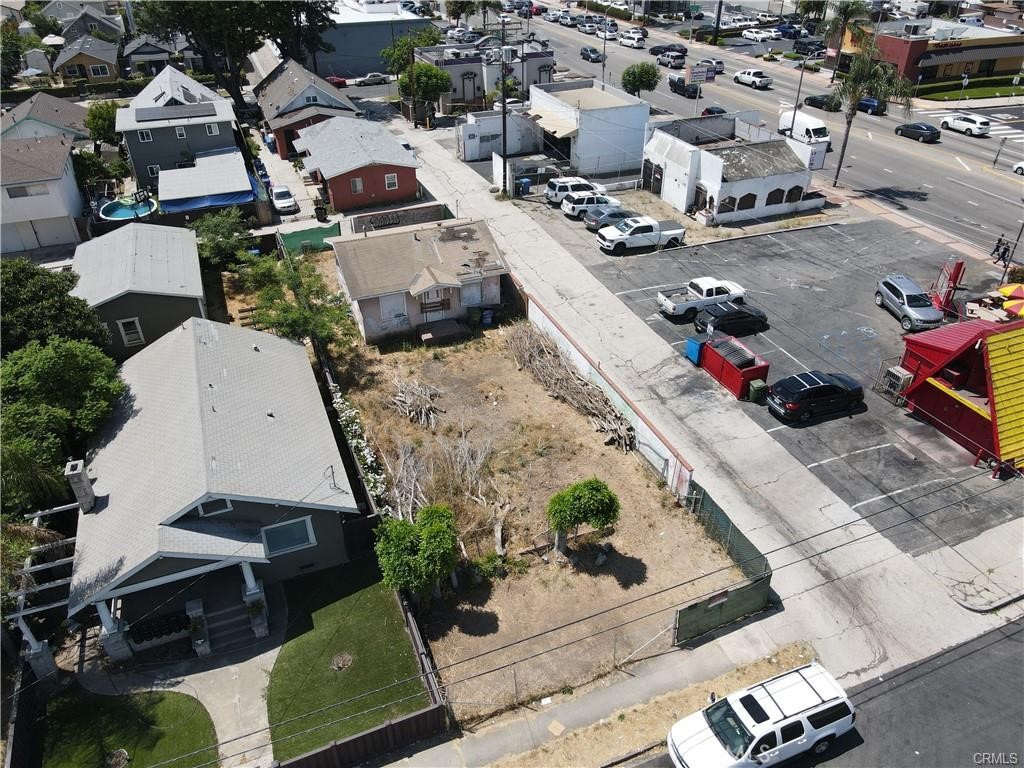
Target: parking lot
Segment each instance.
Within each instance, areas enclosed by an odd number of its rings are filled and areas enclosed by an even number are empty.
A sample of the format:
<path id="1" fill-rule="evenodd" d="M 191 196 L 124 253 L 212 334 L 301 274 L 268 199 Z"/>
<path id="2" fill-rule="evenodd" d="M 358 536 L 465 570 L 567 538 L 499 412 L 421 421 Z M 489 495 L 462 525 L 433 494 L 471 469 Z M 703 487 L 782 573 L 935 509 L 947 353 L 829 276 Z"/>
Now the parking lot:
<path id="1" fill-rule="evenodd" d="M 970 540 L 986 529 L 1014 518 L 1019 507 L 1018 483 L 997 484 L 984 469 L 973 469 L 971 454 L 869 390 L 883 360 L 895 365 L 904 348 L 898 319 L 873 304 L 877 280 L 890 272 L 903 272 L 928 289 L 949 254 L 939 245 L 877 220 L 778 232 L 651 253 L 635 253 L 619 259 L 599 252 L 592 233 L 541 203 L 521 203 L 535 208 L 537 218 L 591 273 L 681 354 L 686 338 L 695 334 L 692 324 L 673 321 L 659 313 L 655 297 L 660 289 L 684 284 L 693 277 L 712 276 L 735 281 L 747 289 L 747 302 L 766 311 L 771 329 L 743 339 L 743 343 L 771 364 L 768 382 L 808 370 L 847 373 L 863 383 L 867 408 L 848 416 L 815 419 L 804 425 L 783 424 L 762 405 L 744 403 L 747 414 L 879 531 L 913 517 L 924 518 L 883 533 L 905 552 L 917 555 Z M 986 290 L 997 275 L 981 262 L 967 263 L 967 295 Z M 694 394 L 694 407 L 713 407 L 699 388 L 721 388 L 709 375 L 703 374 L 680 385 Z"/>

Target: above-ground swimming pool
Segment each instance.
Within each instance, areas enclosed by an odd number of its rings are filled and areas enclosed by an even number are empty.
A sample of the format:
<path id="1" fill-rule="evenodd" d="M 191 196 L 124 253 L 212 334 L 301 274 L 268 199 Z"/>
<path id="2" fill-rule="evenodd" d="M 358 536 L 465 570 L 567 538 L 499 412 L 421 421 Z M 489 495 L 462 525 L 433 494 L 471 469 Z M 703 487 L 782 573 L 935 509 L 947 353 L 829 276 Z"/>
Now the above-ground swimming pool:
<path id="1" fill-rule="evenodd" d="M 99 210 L 100 218 L 106 220 L 127 220 L 146 217 L 156 211 L 158 204 L 155 199 L 148 199 L 138 202 L 115 200 L 104 204 Z"/>

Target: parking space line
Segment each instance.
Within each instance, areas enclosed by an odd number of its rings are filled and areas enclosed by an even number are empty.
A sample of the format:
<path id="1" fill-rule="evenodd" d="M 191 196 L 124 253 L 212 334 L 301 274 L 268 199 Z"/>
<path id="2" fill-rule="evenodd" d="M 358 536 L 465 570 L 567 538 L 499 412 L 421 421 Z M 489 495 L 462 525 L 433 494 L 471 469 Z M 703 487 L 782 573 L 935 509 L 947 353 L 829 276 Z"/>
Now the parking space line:
<path id="1" fill-rule="evenodd" d="M 916 484 L 859 502 L 851 506 L 851 509 L 855 509 L 866 504 L 888 498 L 907 491 L 927 485 L 942 482 L 947 482 L 954 479 L 947 476 L 943 478 L 935 479 Z"/>
<path id="2" fill-rule="evenodd" d="M 885 443 L 857 450 L 806 465 L 808 469 L 811 468 L 823 465 L 855 455 L 870 451 L 892 446 L 892 443 Z"/>
<path id="3" fill-rule="evenodd" d="M 615 296 L 623 296 L 621 295 L 637 292 L 646 292 L 651 290 L 675 286 L 679 283 L 668 283 L 666 284 L 662 284 L 641 288 L 631 289 L 614 293 Z"/>
<path id="4" fill-rule="evenodd" d="M 959 156 L 955 156 L 955 158 L 965 170 L 970 171 L 971 169 Z"/>
<path id="5" fill-rule="evenodd" d="M 782 347 L 776 343 L 764 333 L 760 333 L 761 337 L 772 345 L 799 365 L 802 366 L 805 371 L 811 369 Z"/>
<path id="6" fill-rule="evenodd" d="M 782 424 L 765 430 L 766 433 L 770 433 L 781 429 L 785 429 L 790 425 Z"/>

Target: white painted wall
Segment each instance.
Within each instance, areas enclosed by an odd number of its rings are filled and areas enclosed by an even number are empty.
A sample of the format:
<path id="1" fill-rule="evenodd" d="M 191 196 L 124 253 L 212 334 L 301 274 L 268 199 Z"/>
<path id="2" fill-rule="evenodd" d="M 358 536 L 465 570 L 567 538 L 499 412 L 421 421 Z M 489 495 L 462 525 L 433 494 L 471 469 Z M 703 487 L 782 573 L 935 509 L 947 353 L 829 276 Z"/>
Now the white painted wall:
<path id="1" fill-rule="evenodd" d="M 47 194 L 18 198 L 10 198 L 6 185 L 0 193 L 0 219 L 3 223 L 7 242 L 0 243 L 3 252 L 34 249 L 43 244 L 60 244 L 52 242 L 55 233 L 60 234 L 56 239 L 63 243 L 76 243 L 80 241 L 73 220 L 82 213 L 83 204 L 69 156 L 61 179 L 38 183 L 47 187 Z M 23 186 L 18 183 L 9 186 Z M 49 243 L 41 242 L 50 239 Z"/>
<path id="2" fill-rule="evenodd" d="M 646 123 L 649 118 L 649 104 L 642 103 L 608 108 L 580 111 L 578 133 L 573 142 L 574 164 L 582 174 L 598 174 L 637 169 L 642 165 L 643 149 Z"/>
<path id="3" fill-rule="evenodd" d="M 309 85 L 300 93 L 295 98 L 291 100 L 281 112 L 285 113 L 308 106 L 314 106 L 317 104 L 339 107 L 343 107 L 343 103 L 334 95 L 314 85 Z M 305 100 L 307 96 L 315 96 L 317 101 L 313 103 L 307 104 Z"/>
<path id="4" fill-rule="evenodd" d="M 75 134 L 57 127 L 40 122 L 31 118 L 19 122 L 6 131 L 2 135 L 4 139 L 28 138 L 54 136 L 64 136 L 75 141 L 80 137 Z"/>
<path id="5" fill-rule="evenodd" d="M 472 113 L 467 116 L 467 122 L 458 126 L 460 153 L 461 158 L 468 162 L 488 159 L 492 153 L 501 151 L 501 140 L 502 120 L 500 111 Z M 510 111 L 506 119 L 508 132 L 507 141 L 509 155 L 537 152 L 541 150 L 543 139 L 542 130 L 534 122 L 515 112 Z"/>

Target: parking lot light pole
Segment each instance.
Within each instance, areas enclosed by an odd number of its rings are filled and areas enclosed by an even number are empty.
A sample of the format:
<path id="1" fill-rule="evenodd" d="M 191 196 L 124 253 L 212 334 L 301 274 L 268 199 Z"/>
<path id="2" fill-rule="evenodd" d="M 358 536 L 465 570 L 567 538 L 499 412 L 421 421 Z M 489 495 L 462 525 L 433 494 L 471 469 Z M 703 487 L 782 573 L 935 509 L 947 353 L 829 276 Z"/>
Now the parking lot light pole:
<path id="1" fill-rule="evenodd" d="M 505 72 L 504 50 L 506 41 L 506 20 L 501 18 L 501 34 L 502 52 L 499 59 L 500 65 L 499 71 L 501 87 L 502 107 L 502 158 L 501 189 L 504 194 L 508 194 L 507 175 L 507 79 Z"/>
<path id="2" fill-rule="evenodd" d="M 607 12 L 604 13 L 604 32 L 602 50 L 602 72 L 601 76 L 602 84 L 602 90 L 604 90 L 605 82 L 606 62 L 607 56 L 606 57 L 608 26 L 608 19 Z"/>

